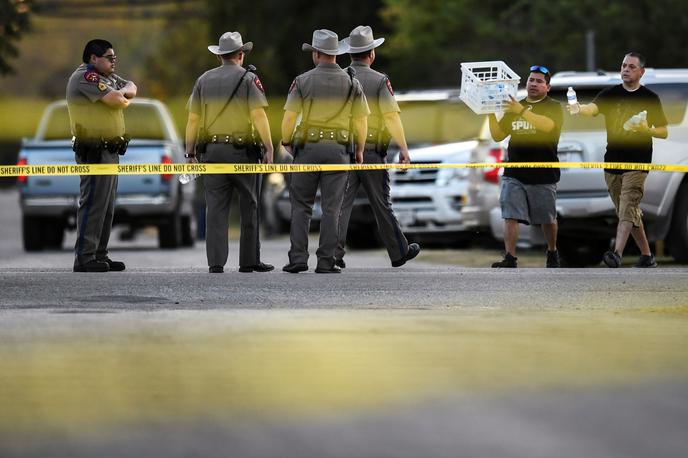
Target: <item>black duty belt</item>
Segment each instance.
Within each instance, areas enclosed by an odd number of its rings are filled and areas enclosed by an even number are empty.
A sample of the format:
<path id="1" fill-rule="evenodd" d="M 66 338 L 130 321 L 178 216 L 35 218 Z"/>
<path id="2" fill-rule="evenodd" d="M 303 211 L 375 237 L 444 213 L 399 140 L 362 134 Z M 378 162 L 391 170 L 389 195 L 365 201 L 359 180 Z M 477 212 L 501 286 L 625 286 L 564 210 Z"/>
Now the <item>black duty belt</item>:
<path id="1" fill-rule="evenodd" d="M 349 138 L 349 131 L 346 129 L 336 129 L 310 126 L 306 130 L 305 142 L 334 141 L 344 144 L 348 142 Z"/>
<path id="2" fill-rule="evenodd" d="M 244 146 L 251 142 L 251 138 L 250 134 L 244 133 L 235 133 L 233 134 L 217 134 L 209 135 L 207 139 L 207 143 L 215 143 L 232 144 L 236 146 Z"/>

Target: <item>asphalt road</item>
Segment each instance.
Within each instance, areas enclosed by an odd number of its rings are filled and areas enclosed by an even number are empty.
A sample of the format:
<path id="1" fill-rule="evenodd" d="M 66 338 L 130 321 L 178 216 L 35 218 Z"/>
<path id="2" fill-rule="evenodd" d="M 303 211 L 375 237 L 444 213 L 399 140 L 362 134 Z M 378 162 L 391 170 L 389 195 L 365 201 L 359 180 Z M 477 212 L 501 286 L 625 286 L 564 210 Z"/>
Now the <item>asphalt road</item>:
<path id="1" fill-rule="evenodd" d="M 236 272 L 236 241 L 231 242 L 229 270 L 224 275 L 208 275 L 202 243 L 191 249 L 158 251 L 154 232 L 146 232 L 131 243 L 113 239 L 111 257 L 127 262 L 125 273 L 73 274 L 71 249 L 27 255 L 21 248 L 17 195 L 13 190 L 0 193 L 0 457 L 185 457 L 190 456 L 369 457 L 540 457 L 682 457 L 688 455 L 688 360 L 684 352 L 688 336 L 688 269 L 679 266 L 648 271 L 632 269 L 527 269 L 500 271 L 431 264 L 421 256 L 401 269 L 392 269 L 383 251 L 351 252 L 342 275 L 318 275 L 311 272 L 293 275 L 278 271 L 266 274 L 243 274 Z M 263 241 L 263 260 L 279 267 L 286 262 L 287 238 Z"/>

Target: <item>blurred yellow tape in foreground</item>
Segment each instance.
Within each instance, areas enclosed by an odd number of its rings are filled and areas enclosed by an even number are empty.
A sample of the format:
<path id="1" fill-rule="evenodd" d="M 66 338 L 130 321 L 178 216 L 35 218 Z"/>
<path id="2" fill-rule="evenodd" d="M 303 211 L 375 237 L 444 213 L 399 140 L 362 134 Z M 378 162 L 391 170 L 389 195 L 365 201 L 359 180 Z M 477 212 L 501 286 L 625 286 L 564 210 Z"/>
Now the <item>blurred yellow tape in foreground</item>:
<path id="1" fill-rule="evenodd" d="M 285 164 L 239 164 L 235 163 L 213 164 L 69 164 L 43 164 L 16 166 L 0 166 L 0 177 L 35 176 L 96 175 L 148 175 L 171 174 L 235 174 L 258 173 L 285 173 L 395 169 L 447 169 L 470 168 L 559 168 L 612 169 L 675 172 L 688 172 L 688 165 L 628 163 L 582 162 L 525 162 L 523 163 L 480 163 L 440 164 Z"/>

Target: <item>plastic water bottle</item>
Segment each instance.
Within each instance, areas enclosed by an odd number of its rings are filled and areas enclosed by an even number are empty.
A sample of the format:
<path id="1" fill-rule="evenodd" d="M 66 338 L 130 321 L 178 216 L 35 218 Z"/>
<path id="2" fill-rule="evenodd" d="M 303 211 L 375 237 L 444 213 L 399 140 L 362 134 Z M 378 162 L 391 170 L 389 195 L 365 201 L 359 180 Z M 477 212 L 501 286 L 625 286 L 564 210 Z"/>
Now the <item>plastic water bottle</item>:
<path id="1" fill-rule="evenodd" d="M 181 184 L 187 184 L 197 179 L 198 175 L 199 174 L 180 174 L 178 178 L 178 179 Z"/>
<path id="2" fill-rule="evenodd" d="M 634 126 L 640 124 L 644 121 L 646 121 L 647 116 L 647 112 L 648 111 L 644 110 L 634 115 L 627 120 L 623 125 L 624 130 L 629 131 L 633 130 Z"/>
<path id="3" fill-rule="evenodd" d="M 577 96 L 575 91 L 572 87 L 568 87 L 567 96 L 567 98 L 569 106 L 569 111 L 572 115 L 580 112 L 580 106 L 577 100 Z"/>

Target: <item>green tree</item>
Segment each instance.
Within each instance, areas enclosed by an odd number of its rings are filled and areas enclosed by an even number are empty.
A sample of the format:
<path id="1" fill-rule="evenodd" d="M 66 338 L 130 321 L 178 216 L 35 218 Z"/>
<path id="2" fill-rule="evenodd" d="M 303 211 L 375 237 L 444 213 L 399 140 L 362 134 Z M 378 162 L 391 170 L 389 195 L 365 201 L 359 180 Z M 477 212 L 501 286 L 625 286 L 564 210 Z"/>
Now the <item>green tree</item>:
<path id="1" fill-rule="evenodd" d="M 623 55 L 631 49 L 647 55 L 650 65 L 657 67 L 685 66 L 688 49 L 684 31 L 688 25 L 688 3 L 678 0 L 637 0 L 602 2 L 594 0 L 518 0 L 507 3 L 495 0 L 384 0 L 382 15 L 392 32 L 387 50 L 391 58 L 389 72 L 398 86 L 412 87 L 425 86 L 455 86 L 459 82 L 459 62 L 493 60 L 503 60 L 522 76 L 532 64 L 546 65 L 555 70 L 584 70 L 586 61 L 585 34 L 589 29 L 596 33 L 596 67 L 614 70 L 618 69 Z"/>
<path id="2" fill-rule="evenodd" d="M 18 55 L 18 51 L 15 44 L 25 32 L 29 30 L 30 26 L 30 12 L 31 0 L 0 0 L 0 75 L 11 73 L 14 70 L 9 61 Z"/>

